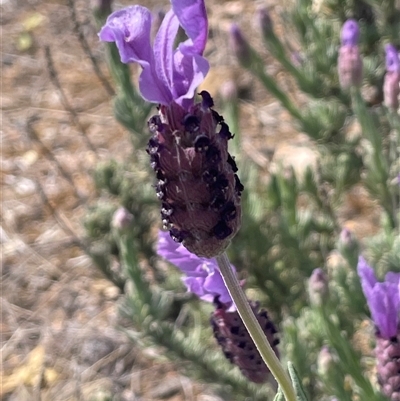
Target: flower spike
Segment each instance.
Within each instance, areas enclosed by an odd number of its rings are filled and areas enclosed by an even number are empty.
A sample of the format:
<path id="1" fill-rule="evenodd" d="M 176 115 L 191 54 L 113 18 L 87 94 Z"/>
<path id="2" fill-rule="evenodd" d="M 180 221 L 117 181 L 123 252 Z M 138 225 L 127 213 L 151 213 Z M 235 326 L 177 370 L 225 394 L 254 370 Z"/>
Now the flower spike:
<path id="1" fill-rule="evenodd" d="M 369 306 L 373 320 L 376 326 L 376 342 L 375 353 L 377 360 L 377 371 L 378 381 L 384 394 L 392 401 L 396 401 L 400 400 L 400 273 L 396 273 L 390 272 L 386 274 L 384 283 L 377 282 L 373 269 L 369 266 L 364 258 L 360 256 L 358 264 L 358 273 L 361 279 L 361 284 Z"/>

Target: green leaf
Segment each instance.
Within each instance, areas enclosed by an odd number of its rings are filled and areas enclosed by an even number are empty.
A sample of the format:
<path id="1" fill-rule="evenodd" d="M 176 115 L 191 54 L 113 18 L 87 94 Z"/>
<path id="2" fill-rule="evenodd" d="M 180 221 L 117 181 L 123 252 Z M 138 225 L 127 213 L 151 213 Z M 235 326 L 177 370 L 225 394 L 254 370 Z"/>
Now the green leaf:
<path id="1" fill-rule="evenodd" d="M 292 381 L 293 386 L 295 390 L 297 401 L 308 401 L 307 397 L 306 396 L 302 387 L 300 378 L 298 376 L 293 364 L 290 362 L 288 362 L 288 368 L 290 377 Z"/>
<path id="2" fill-rule="evenodd" d="M 275 396 L 273 401 L 285 401 L 285 398 L 280 388 L 279 388 L 277 393 L 276 396 Z"/>

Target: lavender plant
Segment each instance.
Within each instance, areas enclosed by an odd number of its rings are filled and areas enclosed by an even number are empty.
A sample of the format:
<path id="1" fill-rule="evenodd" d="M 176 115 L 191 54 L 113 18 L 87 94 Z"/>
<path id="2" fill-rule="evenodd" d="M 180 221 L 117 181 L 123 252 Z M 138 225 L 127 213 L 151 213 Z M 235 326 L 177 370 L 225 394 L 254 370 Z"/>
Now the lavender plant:
<path id="1" fill-rule="evenodd" d="M 172 10 L 167 13 L 152 44 L 152 18 L 149 9 L 135 5 L 111 14 L 99 34 L 107 43 L 111 71 L 117 84 L 116 117 L 130 129 L 136 150 L 132 160 L 142 173 L 134 175 L 133 168 L 113 163 L 100 167 L 96 179 L 114 201 L 106 215 L 97 207 L 87 226 L 93 237 L 107 246 L 102 256 L 113 251 L 123 267 L 122 287 L 126 292 L 125 314 L 131 318 L 138 332 L 127 332 L 135 342 L 161 344 L 173 360 L 189 360 L 197 377 L 221 385 L 229 399 L 264 399 L 271 396 L 271 387 L 248 384 L 270 382 L 271 371 L 281 385 L 275 400 L 334 400 L 398 400 L 400 389 L 398 373 L 399 288 L 400 254 L 399 119 L 398 115 L 399 75 L 396 29 L 400 24 L 399 12 L 392 2 L 321 2 L 324 12 L 316 13 L 316 2 L 301 0 L 284 16 L 298 37 L 297 62 L 291 56 L 294 50 L 275 34 L 273 20 L 265 9 L 258 11 L 261 33 L 267 49 L 295 80 L 303 96 L 301 105 L 266 72 L 262 54 L 258 54 L 235 24 L 231 31 L 231 45 L 243 68 L 248 69 L 293 117 L 293 124 L 311 139 L 319 155 L 316 169 L 309 168 L 301 178 L 290 167 L 270 174 L 267 186 L 261 184 L 259 168 L 240 151 L 241 139 L 237 98 L 228 101 L 224 117 L 215 111 L 212 96 L 203 90 L 196 99 L 196 89 L 210 68 L 203 54 L 207 38 L 207 20 L 203 0 L 172 1 Z M 359 243 L 352 232 L 344 228 L 341 213 L 347 194 L 355 187 L 365 187 L 376 204 L 381 217 L 377 234 Z M 143 157 L 146 140 L 150 164 L 156 176 L 155 192 L 161 204 L 162 232 L 158 237 L 157 254 L 179 270 L 155 262 L 151 228 L 156 224 L 157 206 L 151 187 L 152 179 Z M 111 215 L 120 203 L 132 214 L 122 231 L 117 212 L 111 225 Z M 132 83 L 126 63 L 140 64 L 139 92 Z M 367 313 L 363 289 L 377 330 L 375 336 L 365 328 Z M 377 269 L 377 276 L 387 274 L 385 283 L 378 283 L 372 270 L 359 255 L 360 249 Z M 289 361 L 287 375 L 276 357 Z M 186 39 L 176 38 L 179 26 L 186 32 Z M 143 265 L 152 270 L 152 279 L 145 278 Z M 184 310 L 186 316 L 177 328 L 175 320 Z M 158 112 L 150 117 L 151 103 L 158 104 Z M 224 360 L 223 355 L 242 372 L 241 376 Z M 357 135 L 349 135 L 349 127 L 358 126 Z M 236 155 L 228 153 L 228 140 L 233 146 Z M 374 89 L 375 96 L 366 95 L 365 88 Z M 376 353 L 369 352 L 374 338 Z M 377 380 L 371 366 L 377 364 Z M 215 352 L 216 343 L 222 348 L 219 354 Z M 181 274 L 186 293 L 178 280 Z M 246 281 L 238 281 L 245 271 Z"/>

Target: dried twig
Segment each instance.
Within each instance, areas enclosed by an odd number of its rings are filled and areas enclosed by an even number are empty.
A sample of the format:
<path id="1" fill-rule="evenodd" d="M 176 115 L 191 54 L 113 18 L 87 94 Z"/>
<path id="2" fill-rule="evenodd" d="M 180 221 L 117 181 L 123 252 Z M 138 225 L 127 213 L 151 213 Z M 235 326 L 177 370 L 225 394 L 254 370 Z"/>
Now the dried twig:
<path id="1" fill-rule="evenodd" d="M 74 24 L 74 30 L 83 49 L 83 50 L 90 60 L 92 64 L 95 73 L 99 79 L 109 96 L 114 96 L 115 92 L 106 78 L 102 72 L 96 59 L 92 52 L 90 47 L 83 32 L 81 24 L 78 20 L 76 11 L 75 2 L 74 0 L 68 0 L 68 3 L 71 15 L 71 18 Z"/>
<path id="2" fill-rule="evenodd" d="M 47 68 L 49 72 L 51 81 L 58 90 L 60 95 L 61 101 L 64 107 L 70 114 L 74 124 L 79 130 L 89 149 L 93 151 L 97 160 L 97 155 L 95 146 L 91 142 L 87 134 L 85 129 L 79 120 L 78 115 L 76 111 L 72 106 L 68 100 L 66 95 L 60 83 L 57 72 L 55 68 L 51 53 L 50 47 L 45 45 L 45 56 L 47 63 Z"/>
<path id="3" fill-rule="evenodd" d="M 66 170 L 62 166 L 54 155 L 52 151 L 42 142 L 33 126 L 34 120 L 35 122 L 35 117 L 32 117 L 27 120 L 26 125 L 26 130 L 28 134 L 29 138 L 33 139 L 41 148 L 45 156 L 50 162 L 54 163 L 57 168 L 65 179 L 70 185 L 76 198 L 80 200 L 84 200 L 84 198 L 77 190 L 76 186 L 74 182 L 71 174 Z"/>
<path id="4" fill-rule="evenodd" d="M 41 198 L 43 203 L 48 207 L 52 215 L 61 229 L 65 231 L 69 235 L 70 235 L 78 246 L 88 254 L 88 249 L 87 245 L 84 240 L 77 235 L 69 226 L 64 220 L 58 212 L 52 205 L 39 181 L 36 179 L 34 179 L 35 185 L 36 185 L 37 191 Z"/>

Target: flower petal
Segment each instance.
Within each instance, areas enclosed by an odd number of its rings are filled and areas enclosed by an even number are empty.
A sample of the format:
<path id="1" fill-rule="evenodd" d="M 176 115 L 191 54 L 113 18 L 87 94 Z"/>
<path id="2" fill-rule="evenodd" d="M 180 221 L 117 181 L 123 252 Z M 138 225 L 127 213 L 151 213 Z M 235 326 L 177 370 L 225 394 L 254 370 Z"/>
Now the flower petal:
<path id="1" fill-rule="evenodd" d="M 358 264 L 357 267 L 357 271 L 360 278 L 363 291 L 368 301 L 369 297 L 372 295 L 372 291 L 377 281 L 374 271 L 368 264 L 363 256 L 359 256 Z"/>
<path id="2" fill-rule="evenodd" d="M 173 85 L 173 49 L 174 43 L 179 27 L 179 21 L 171 9 L 165 16 L 158 32 L 155 38 L 154 45 L 155 68 L 159 78 L 169 90 L 172 93 L 171 89 Z"/>
<path id="3" fill-rule="evenodd" d="M 390 338 L 396 335 L 397 331 L 397 326 L 399 322 L 398 314 L 400 305 L 400 301 L 398 293 L 398 288 L 394 285 L 390 283 L 378 283 L 374 288 L 368 302 L 372 317 L 374 322 L 378 328 L 381 336 L 385 338 Z"/>
<path id="4" fill-rule="evenodd" d="M 385 60 L 386 58 L 386 70 L 389 72 L 400 72 L 400 62 L 399 55 L 395 46 L 391 44 L 389 44 L 385 46 L 385 51 L 386 55 Z"/>
<path id="5" fill-rule="evenodd" d="M 183 45 L 186 47 L 191 49 L 193 53 L 196 53 L 202 55 L 206 45 L 208 33 L 208 23 L 204 0 L 171 0 L 173 10 L 186 34 L 189 38 Z"/>
<path id="6" fill-rule="evenodd" d="M 225 304 L 230 304 L 233 302 L 231 297 L 226 287 L 220 272 L 219 270 L 215 269 L 212 273 L 208 275 L 204 282 L 204 290 L 209 293 L 213 294 L 213 296 L 219 296 L 219 301 Z"/>
<path id="7" fill-rule="evenodd" d="M 169 232 L 160 231 L 159 234 L 157 248 L 157 253 L 164 258 L 179 268 L 185 273 L 195 272 L 201 262 L 198 257 L 192 254 L 182 245 L 176 242 L 170 237 Z"/>
<path id="8" fill-rule="evenodd" d="M 235 310 L 235 307 L 227 289 L 226 288 L 217 263 L 215 258 L 211 259 L 201 258 L 189 252 L 184 246 L 177 243 L 170 237 L 169 233 L 160 231 L 158 239 L 157 253 L 179 268 L 179 269 L 188 276 L 182 278 L 183 282 L 189 291 L 194 293 L 201 299 L 208 302 L 213 302 L 215 297 L 219 297 L 219 301 L 225 304 L 229 310 Z M 236 269 L 231 265 L 232 270 L 236 272 Z"/>
<path id="9" fill-rule="evenodd" d="M 364 258 L 360 255 L 357 268 L 361 281 L 363 291 L 367 301 L 371 314 L 373 320 L 378 329 L 381 336 L 388 339 L 395 336 L 400 319 L 399 315 L 400 309 L 400 273 L 388 272 L 383 283 L 377 282 L 374 270 L 368 264 Z"/>
<path id="10" fill-rule="evenodd" d="M 153 51 L 150 40 L 152 19 L 151 13 L 146 7 L 137 6 L 131 6 L 115 12 L 108 17 L 105 25 L 100 31 L 99 36 L 101 40 L 116 43 L 122 62 L 127 63 L 137 62 L 143 69 L 139 79 L 139 87 L 143 98 L 149 102 L 167 104 L 172 101 L 171 91 L 160 75 L 156 71 Z"/>
<path id="11" fill-rule="evenodd" d="M 174 100 L 186 109 L 185 100 L 193 99 L 196 89 L 204 80 L 209 70 L 209 63 L 204 57 L 197 55 L 186 56 L 180 51 L 181 47 L 180 46 L 174 55 L 174 75 L 173 80 L 174 84 L 172 88 Z"/>
<path id="12" fill-rule="evenodd" d="M 115 42 L 119 51 L 122 63 L 134 62 L 138 62 L 143 68 L 152 63 L 153 55 L 150 41 L 151 21 L 151 13 L 147 8 L 135 5 L 128 7 L 113 13 L 108 17 L 105 25 L 100 31 L 99 36 L 102 41 Z"/>
<path id="13" fill-rule="evenodd" d="M 343 25 L 341 32 L 341 44 L 344 45 L 354 46 L 358 44 L 360 32 L 358 25 L 358 23 L 353 19 L 348 19 Z"/>

